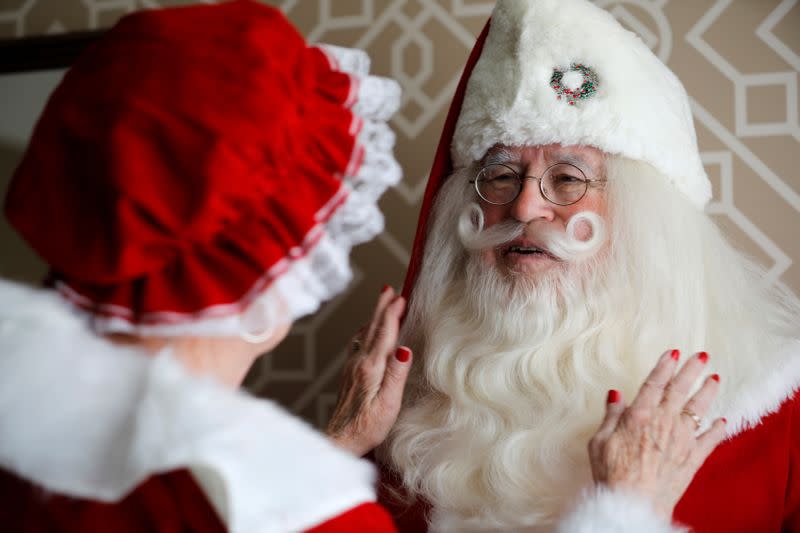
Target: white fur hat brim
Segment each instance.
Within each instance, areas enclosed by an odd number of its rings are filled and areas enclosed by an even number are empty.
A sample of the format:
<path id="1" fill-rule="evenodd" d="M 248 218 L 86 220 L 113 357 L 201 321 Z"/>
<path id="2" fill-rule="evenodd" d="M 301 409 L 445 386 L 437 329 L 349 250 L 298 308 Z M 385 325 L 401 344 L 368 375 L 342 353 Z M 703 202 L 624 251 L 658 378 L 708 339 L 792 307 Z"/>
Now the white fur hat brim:
<path id="1" fill-rule="evenodd" d="M 455 167 L 463 167 L 479 159 L 495 144 L 514 146 L 551 144 L 595 146 L 605 152 L 649 162 L 701 208 L 711 199 L 711 186 L 701 162 L 687 94 L 679 80 L 647 47 L 636 35 L 623 28 L 609 13 L 585 0 L 500 0 L 495 7 L 485 45 L 468 83 L 451 148 Z M 597 92 L 570 105 L 568 98 L 560 98 L 550 83 L 555 70 L 568 71 L 573 64 L 586 65 L 598 76 Z"/>

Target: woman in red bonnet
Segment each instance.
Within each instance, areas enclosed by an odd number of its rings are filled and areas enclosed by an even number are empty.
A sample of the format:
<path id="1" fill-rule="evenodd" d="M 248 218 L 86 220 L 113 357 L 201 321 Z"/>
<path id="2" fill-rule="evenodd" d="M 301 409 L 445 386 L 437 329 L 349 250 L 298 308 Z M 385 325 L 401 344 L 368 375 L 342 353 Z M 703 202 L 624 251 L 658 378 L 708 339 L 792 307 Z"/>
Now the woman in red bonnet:
<path id="1" fill-rule="evenodd" d="M 397 324 L 405 302 L 387 287 L 359 343 L 360 360 L 370 361 L 374 385 L 363 395 L 364 379 L 348 381 L 327 439 L 275 405 L 236 390 L 255 359 L 281 342 L 293 321 L 316 310 L 322 302 L 341 292 L 350 280 L 349 249 L 381 232 L 383 220 L 375 202 L 385 189 L 400 179 L 400 168 L 392 155 L 393 135 L 386 122 L 399 105 L 399 88 L 393 81 L 369 76 L 367 55 L 354 50 L 309 46 L 279 11 L 255 2 L 242 0 L 229 3 L 145 11 L 126 17 L 80 57 L 51 97 L 10 186 L 4 209 L 9 221 L 51 267 L 45 290 L 0 280 L 0 529 L 7 531 L 162 531 L 394 531 L 390 517 L 375 503 L 373 466 L 356 457 L 382 440 L 396 415 L 411 353 L 396 346 Z"/>

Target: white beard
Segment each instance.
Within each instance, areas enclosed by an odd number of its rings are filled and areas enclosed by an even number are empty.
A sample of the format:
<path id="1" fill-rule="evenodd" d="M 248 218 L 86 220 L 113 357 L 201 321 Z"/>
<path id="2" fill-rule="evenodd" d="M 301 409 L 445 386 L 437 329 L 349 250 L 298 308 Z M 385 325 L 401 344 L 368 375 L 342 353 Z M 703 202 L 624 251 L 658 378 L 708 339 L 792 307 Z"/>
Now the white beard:
<path id="1" fill-rule="evenodd" d="M 524 278 L 505 279 L 493 269 L 487 271 L 475 255 L 467 262 L 465 279 L 454 283 L 431 318 L 425 361 L 424 378 L 430 390 L 403 414 L 395 430 L 394 446 L 405 447 L 416 469 L 426 473 L 421 493 L 435 503 L 434 529 L 455 531 L 520 528 L 553 523 L 591 481 L 586 445 L 602 417 L 605 396 L 611 387 L 632 393 L 650 368 L 650 361 L 624 361 L 617 349 L 634 344 L 622 322 L 608 319 L 624 302 L 612 297 L 603 285 L 602 266 L 593 261 L 581 268 L 557 269 L 536 280 Z"/>

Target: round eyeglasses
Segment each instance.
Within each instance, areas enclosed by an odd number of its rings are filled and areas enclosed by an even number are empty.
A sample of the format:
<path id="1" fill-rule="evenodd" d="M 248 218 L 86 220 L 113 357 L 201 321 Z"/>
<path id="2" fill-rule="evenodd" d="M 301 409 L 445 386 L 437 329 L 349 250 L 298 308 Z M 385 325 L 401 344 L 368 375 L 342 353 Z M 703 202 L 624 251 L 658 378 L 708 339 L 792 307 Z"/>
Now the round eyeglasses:
<path id="1" fill-rule="evenodd" d="M 504 164 L 491 164 L 481 168 L 475 179 L 470 181 L 474 185 L 479 196 L 488 203 L 496 205 L 504 205 L 514 201 L 522 191 L 524 179 L 534 179 L 539 181 L 539 188 L 543 197 L 548 201 L 559 206 L 565 206 L 575 204 L 584 197 L 590 184 L 602 182 L 606 180 L 591 180 L 587 178 L 581 169 L 569 163 L 559 162 L 547 168 L 541 177 L 529 176 L 522 176 L 512 168 Z"/>

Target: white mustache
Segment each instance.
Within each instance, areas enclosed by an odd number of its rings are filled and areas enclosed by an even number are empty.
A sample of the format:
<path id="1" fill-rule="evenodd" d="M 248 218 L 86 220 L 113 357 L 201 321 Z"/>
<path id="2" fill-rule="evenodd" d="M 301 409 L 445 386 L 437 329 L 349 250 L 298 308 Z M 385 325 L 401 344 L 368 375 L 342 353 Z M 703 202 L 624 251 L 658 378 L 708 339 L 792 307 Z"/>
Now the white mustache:
<path id="1" fill-rule="evenodd" d="M 565 233 L 550 229 L 537 229 L 535 233 L 537 239 L 550 254 L 563 261 L 573 261 L 588 258 L 597 253 L 605 242 L 607 237 L 606 223 L 597 213 L 590 211 L 582 211 L 572 216 L 567 224 Z M 464 208 L 459 216 L 457 228 L 459 237 L 466 250 L 475 251 L 497 247 L 514 240 L 524 234 L 528 228 L 528 224 L 520 222 L 511 221 L 500 223 L 485 229 L 485 220 L 482 209 L 477 203 L 471 203 Z M 578 238 L 577 232 L 581 224 L 589 225 L 589 237 L 585 239 Z"/>

